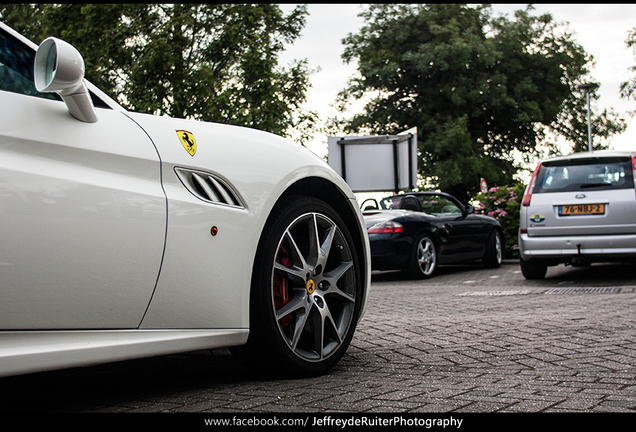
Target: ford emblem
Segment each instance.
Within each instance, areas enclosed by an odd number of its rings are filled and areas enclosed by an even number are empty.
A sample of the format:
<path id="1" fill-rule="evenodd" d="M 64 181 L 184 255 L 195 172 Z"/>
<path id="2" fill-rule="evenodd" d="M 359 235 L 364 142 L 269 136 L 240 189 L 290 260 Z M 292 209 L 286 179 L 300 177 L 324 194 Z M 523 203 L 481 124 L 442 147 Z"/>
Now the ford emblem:
<path id="1" fill-rule="evenodd" d="M 578 194 L 574 197 L 578 199 L 586 198 L 586 195 L 584 194 Z"/>

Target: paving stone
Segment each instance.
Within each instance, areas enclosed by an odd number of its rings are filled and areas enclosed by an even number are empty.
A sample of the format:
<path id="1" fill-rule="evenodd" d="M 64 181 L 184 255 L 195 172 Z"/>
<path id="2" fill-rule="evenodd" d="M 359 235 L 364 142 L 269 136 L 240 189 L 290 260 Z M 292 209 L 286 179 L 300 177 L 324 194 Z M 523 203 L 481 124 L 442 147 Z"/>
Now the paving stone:
<path id="1" fill-rule="evenodd" d="M 375 273 L 366 313 L 344 358 L 327 376 L 290 380 L 266 379 L 236 363 L 228 350 L 216 350 L 0 379 L 0 412 L 66 412 L 118 413 L 127 412 L 214 413 L 460 413 L 636 413 L 636 275 L 616 266 L 581 268 L 552 267 L 544 281 L 525 281 L 519 272 L 518 263 L 511 261 L 494 270 L 476 266 L 441 267 L 438 274 L 426 281 L 409 281 L 391 273 Z"/>

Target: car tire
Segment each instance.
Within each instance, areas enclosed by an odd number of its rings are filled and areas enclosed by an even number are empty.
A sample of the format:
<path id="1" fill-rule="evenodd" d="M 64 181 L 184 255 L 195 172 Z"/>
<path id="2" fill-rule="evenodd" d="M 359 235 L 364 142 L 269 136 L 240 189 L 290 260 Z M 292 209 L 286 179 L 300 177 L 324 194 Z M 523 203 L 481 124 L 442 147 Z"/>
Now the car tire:
<path id="1" fill-rule="evenodd" d="M 435 245 L 432 238 L 426 234 L 420 234 L 415 239 L 405 270 L 406 274 L 411 278 L 418 279 L 425 279 L 431 277 L 437 268 L 437 253 Z"/>
<path id="2" fill-rule="evenodd" d="M 332 368 L 341 358 L 350 344 L 359 315 L 362 301 L 362 283 L 359 260 L 350 234 L 345 224 L 334 210 L 324 202 L 311 197 L 295 196 L 285 200 L 276 207 L 270 216 L 259 244 L 253 272 L 250 305 L 250 334 L 246 345 L 232 350 L 237 355 L 262 372 L 287 377 L 303 377 L 320 375 Z"/>
<path id="3" fill-rule="evenodd" d="M 525 278 L 529 280 L 534 280 L 543 279 L 547 272 L 547 264 L 540 261 L 535 260 L 527 261 L 520 258 L 520 264 L 522 273 Z"/>
<path id="4" fill-rule="evenodd" d="M 490 268 L 499 268 L 503 260 L 504 248 L 502 238 L 500 233 L 496 229 L 491 232 L 487 243 L 483 261 L 485 267 Z"/>

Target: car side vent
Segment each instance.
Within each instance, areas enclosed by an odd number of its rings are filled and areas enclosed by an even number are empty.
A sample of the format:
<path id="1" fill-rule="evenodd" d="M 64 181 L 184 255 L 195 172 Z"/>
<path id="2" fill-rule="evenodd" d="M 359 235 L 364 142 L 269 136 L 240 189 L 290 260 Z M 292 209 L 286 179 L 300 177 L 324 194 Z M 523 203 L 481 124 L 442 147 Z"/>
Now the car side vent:
<path id="1" fill-rule="evenodd" d="M 242 208 L 245 208 L 243 202 L 238 194 L 229 184 L 229 183 L 217 175 L 206 172 L 193 170 L 177 167 L 175 167 L 175 172 L 183 184 L 193 195 L 202 200 L 210 203 L 219 204 Z"/>

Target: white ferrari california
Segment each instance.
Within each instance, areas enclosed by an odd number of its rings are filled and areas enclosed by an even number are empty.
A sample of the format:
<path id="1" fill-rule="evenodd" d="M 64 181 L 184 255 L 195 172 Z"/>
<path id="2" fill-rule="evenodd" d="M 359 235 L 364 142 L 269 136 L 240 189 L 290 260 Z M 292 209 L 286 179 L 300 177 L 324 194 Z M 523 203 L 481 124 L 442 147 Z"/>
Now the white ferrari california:
<path id="1" fill-rule="evenodd" d="M 257 363 L 261 369 L 293 376 L 322 374 L 335 365 L 347 350 L 365 307 L 370 278 L 370 254 L 364 221 L 351 189 L 326 163 L 303 147 L 273 134 L 246 128 L 128 112 L 84 78 L 84 62 L 78 51 L 66 42 L 49 37 L 38 46 L 0 22 L 0 376 L 4 376 L 228 346 L 238 356 Z"/>

